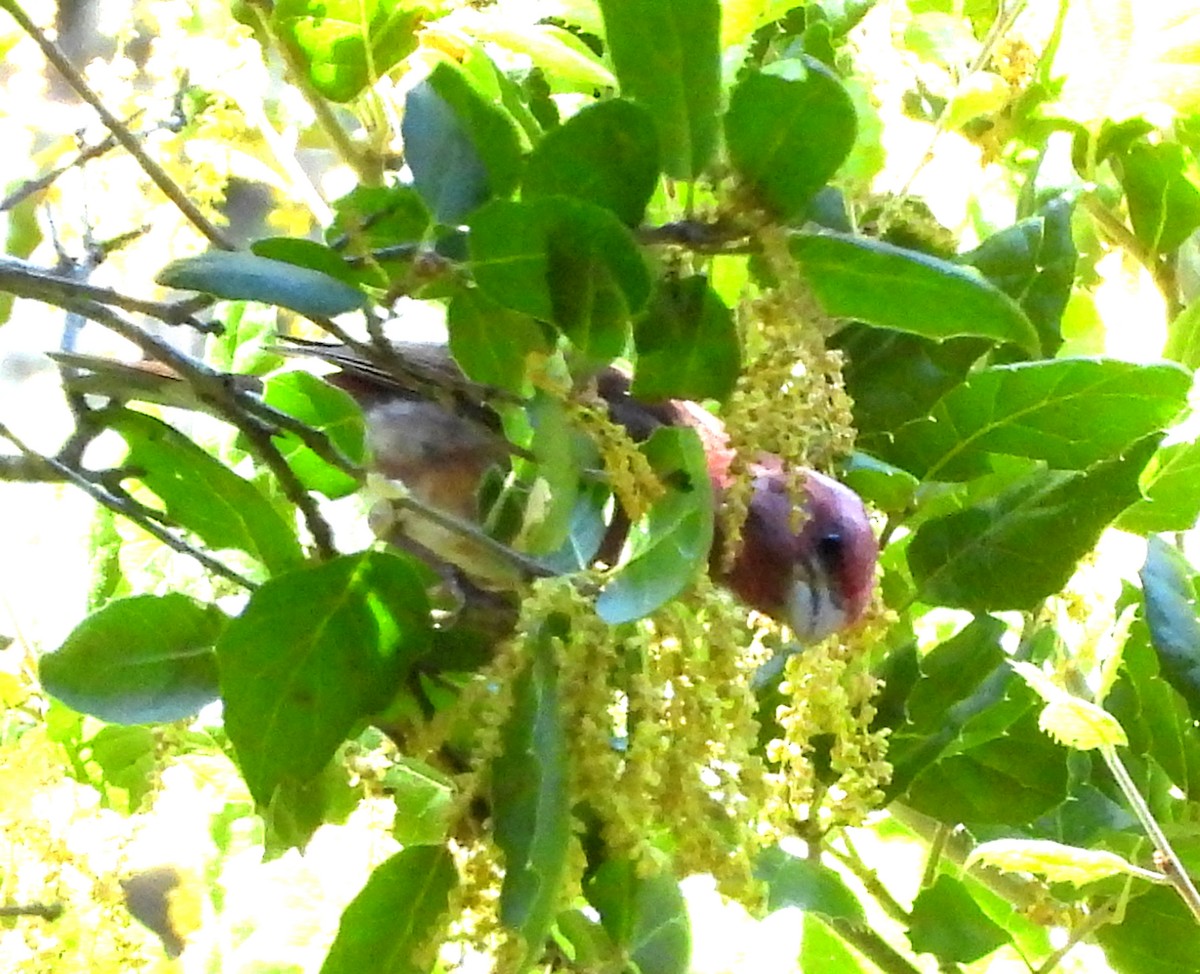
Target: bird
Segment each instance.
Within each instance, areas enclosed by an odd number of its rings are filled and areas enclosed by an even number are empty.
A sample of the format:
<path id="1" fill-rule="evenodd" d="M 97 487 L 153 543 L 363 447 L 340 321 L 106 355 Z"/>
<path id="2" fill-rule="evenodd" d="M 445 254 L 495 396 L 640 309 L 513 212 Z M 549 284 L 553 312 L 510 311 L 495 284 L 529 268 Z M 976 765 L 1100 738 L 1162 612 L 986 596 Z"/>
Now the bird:
<path id="1" fill-rule="evenodd" d="M 805 468 L 792 477 L 778 458 L 764 453 L 743 466 L 752 483 L 746 517 L 732 558 L 725 557 L 726 541 L 718 528 L 708 563 L 711 576 L 748 606 L 787 625 L 801 645 L 815 642 L 854 625 L 866 615 L 874 592 L 878 546 L 866 507 L 853 490 L 827 474 Z M 416 500 L 462 521 L 477 520 L 479 487 L 492 469 L 522 452 L 504 438 L 491 399 L 516 397 L 469 382 L 442 343 L 394 342 L 388 353 L 369 356 L 362 349 L 334 343 L 285 338 L 278 352 L 320 359 L 338 368 L 324 378 L 351 395 L 363 410 L 374 472 L 388 481 L 399 481 Z M 634 441 L 643 441 L 662 425 L 695 429 L 704 448 L 716 503 L 722 504 L 733 486 L 735 453 L 720 418 L 696 403 L 678 400 L 648 403 L 631 396 L 629 374 L 610 365 L 592 377 L 600 398 L 606 402 L 612 419 L 625 428 Z M 426 523 L 418 511 L 384 516 L 373 513 L 375 533 L 442 569 L 450 568 L 468 588 L 494 588 L 498 579 L 511 579 L 512 570 L 480 551 L 477 539 L 439 523 Z M 95 375 L 106 371 L 99 361 L 74 355 L 62 357 L 70 369 L 64 373 L 86 391 L 111 390 L 111 384 Z M 618 550 L 628 522 L 616 516 L 602 551 Z M 138 380 L 132 398 L 163 399 Z M 139 366 L 121 366 L 121 377 L 138 376 Z"/>

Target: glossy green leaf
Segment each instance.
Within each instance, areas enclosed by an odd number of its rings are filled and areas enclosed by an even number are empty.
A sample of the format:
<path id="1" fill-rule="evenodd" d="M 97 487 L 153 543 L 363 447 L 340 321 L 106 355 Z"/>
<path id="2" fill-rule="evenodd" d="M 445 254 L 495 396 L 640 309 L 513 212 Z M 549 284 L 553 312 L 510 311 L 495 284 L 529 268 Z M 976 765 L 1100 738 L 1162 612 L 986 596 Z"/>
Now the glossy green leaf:
<path id="1" fill-rule="evenodd" d="M 612 99 L 589 106 L 544 136 L 528 159 L 522 183 L 523 198 L 530 199 L 541 196 L 566 195 L 587 201 L 613 211 L 626 225 L 635 226 L 640 222 L 657 183 L 659 147 L 653 119 L 640 105 L 621 99 Z"/>
<path id="2" fill-rule="evenodd" d="M 596 600 L 596 613 L 611 625 L 640 619 L 683 592 L 707 563 L 713 539 L 714 501 L 703 448 L 694 429 L 659 428 L 642 447 L 667 490 L 665 496 L 654 503 L 648 515 L 630 530 L 631 547 L 629 560 L 617 569 Z"/>
<path id="3" fill-rule="evenodd" d="M 801 214 L 818 190 L 830 180 L 853 147 L 857 127 L 853 102 L 836 77 L 815 59 L 775 61 L 762 72 L 748 73 L 734 88 L 724 122 L 726 144 L 734 167 L 758 200 L 785 222 Z"/>
<path id="4" fill-rule="evenodd" d="M 1121 159 L 1118 172 L 1126 195 L 1133 230 L 1140 243 L 1154 254 L 1170 253 L 1179 247 L 1200 225 L 1200 186 L 1197 181 L 1200 170 L 1185 148 L 1173 142 L 1154 144 L 1139 142 L 1131 146 Z"/>
<path id="5" fill-rule="evenodd" d="M 123 469 L 126 476 L 135 478 L 162 500 L 167 518 L 202 538 L 211 548 L 237 548 L 260 560 L 273 574 L 298 566 L 304 558 L 293 528 L 285 523 L 265 496 L 251 483 L 239 477 L 175 429 L 147 414 L 121 409 L 104 413 L 104 425 L 121 435 L 129 447 Z"/>
<path id="6" fill-rule="evenodd" d="M 1197 617 L 1197 599 L 1192 570 L 1182 553 L 1161 538 L 1150 537 L 1146 559 L 1140 571 L 1143 593 L 1146 624 L 1165 679 L 1188 703 L 1194 714 L 1200 714 L 1200 621 Z"/>
<path id="7" fill-rule="evenodd" d="M 316 241 L 302 238 L 280 236 L 258 239 L 249 246 L 252 253 L 258 256 L 314 270 L 352 286 L 357 283 L 355 272 L 337 251 Z"/>
<path id="8" fill-rule="evenodd" d="M 343 912 L 336 937 L 320 970 L 321 974 L 361 974 L 364 970 L 383 974 L 420 974 L 428 970 L 428 964 L 418 959 L 417 953 L 435 942 L 446 921 L 450 894 L 459 880 L 450 852 L 444 846 L 415 846 L 398 852 L 375 869 L 365 885 Z"/>
<path id="9" fill-rule="evenodd" d="M 793 856 L 776 845 L 762 850 L 755 863 L 754 873 L 755 879 L 766 884 L 768 892 L 767 910 L 773 911 L 787 907 L 796 907 L 806 912 L 816 913 L 828 918 L 842 919 L 856 923 L 865 923 L 865 914 L 857 899 L 835 871 L 817 861 Z"/>
<path id="10" fill-rule="evenodd" d="M 609 361 L 625 349 L 629 317 L 644 307 L 652 286 L 645 261 L 631 233 L 611 212 L 579 200 L 558 196 L 518 203 L 496 201 L 479 210 L 472 218 L 469 245 L 475 281 L 489 298 L 511 309 L 554 324 L 592 361 Z"/>
<path id="11" fill-rule="evenodd" d="M 347 393 L 304 371 L 293 371 L 270 376 L 264 383 L 263 398 L 268 404 L 327 436 L 332 446 L 352 463 L 362 465 L 366 458 L 366 436 L 365 423 L 361 409 Z M 274 438 L 274 442 L 303 485 L 330 498 L 342 497 L 354 492 L 360 485 L 357 479 L 319 456 L 293 433 L 285 433 Z"/>
<path id="12" fill-rule="evenodd" d="M 854 402 L 855 423 L 866 449 L 871 450 L 880 440 L 873 434 L 886 434 L 926 414 L 941 397 L 961 382 L 979 359 L 991 346 L 986 340 L 975 338 L 957 338 L 939 342 L 913 335 L 857 324 L 841 329 L 832 343 L 846 354 L 845 382 Z"/>
<path id="13" fill-rule="evenodd" d="M 811 289 L 829 315 L 940 340 L 961 336 L 972 336 L 1015 344 L 1036 355 L 1040 345 L 1036 330 L 1017 303 L 977 273 L 951 263 L 877 241 L 830 233 L 818 235 L 801 234 L 794 238 L 790 247 Z"/>
<path id="14" fill-rule="evenodd" d="M 442 61 L 426 79 L 408 91 L 402 125 L 406 162 L 413 175 L 413 184 L 439 223 L 457 225 L 489 198 L 509 195 L 516 187 L 521 164 L 521 144 L 516 123 L 505 111 L 477 89 L 462 70 Z"/>
<path id="15" fill-rule="evenodd" d="M 605 930 L 643 974 L 685 974 L 690 969 L 691 951 L 691 933 L 686 905 L 676 880 L 667 872 L 660 872 L 648 877 L 639 875 L 634 865 L 626 861 L 608 860 L 585 883 L 585 895 L 600 914 Z"/>
<path id="16" fill-rule="evenodd" d="M 911 474 L 863 452 L 854 452 L 841 471 L 839 479 L 872 506 L 886 512 L 903 512 L 913 505 L 920 482 Z"/>
<path id="17" fill-rule="evenodd" d="M 1129 448 L 1124 457 L 1103 462 L 1082 473 L 1035 472 L 997 497 L 921 525 L 908 547 L 908 561 L 924 602 L 981 611 L 1033 608 L 1040 600 L 1062 589 L 1079 559 L 1093 547 L 1103 529 L 1140 496 L 1137 478 L 1157 445 L 1152 437 Z"/>
<path id="18" fill-rule="evenodd" d="M 719 36 L 720 10 L 719 0 L 598 0 L 604 20 L 607 47 L 618 77 L 621 94 L 645 106 L 654 118 L 662 151 L 663 169 L 670 177 L 693 180 L 705 169 L 716 148 L 721 92 Z"/>
<path id="19" fill-rule="evenodd" d="M 285 42 L 293 46 L 303 58 L 312 84 L 325 97 L 338 102 L 350 101 L 375 82 L 417 47 L 416 32 L 430 15 L 432 5 L 391 0 L 279 0 L 273 5 L 272 24 Z"/>
<path id="20" fill-rule="evenodd" d="M 1169 425 L 1185 406 L 1192 379 L 1188 372 L 1174 364 L 1144 365 L 1109 359 L 1060 359 L 992 367 L 974 372 L 936 404 L 928 415 L 904 425 L 879 447 L 881 457 L 910 471 L 923 480 L 966 480 L 990 472 L 989 454 L 998 453 L 1044 460 L 1054 469 L 1080 470 L 1121 453 L 1134 442 Z"/>
<path id="21" fill-rule="evenodd" d="M 1097 929 L 1096 938 L 1104 950 L 1106 959 L 1119 974 L 1193 974 L 1200 951 L 1200 927 L 1178 893 L 1171 886 L 1154 886 L 1132 898 L 1125 905 L 1120 923 L 1106 924 Z"/>
<path id="22" fill-rule="evenodd" d="M 502 752 L 494 762 L 491 775 L 495 839 L 504 856 L 505 873 L 500 895 L 500 918 L 503 925 L 522 939 L 525 947 L 525 966 L 536 960 L 562 901 L 571 834 L 568 749 L 561 711 L 559 673 L 554 644 L 568 623 L 559 616 L 544 621 L 530 646 L 529 661 L 513 687 L 513 706 L 502 732 Z"/>
<path id="23" fill-rule="evenodd" d="M 741 369 L 741 344 L 732 312 L 710 286 L 705 276 L 698 275 L 686 278 L 668 277 L 660 281 L 649 305 L 635 325 L 634 333 L 637 361 L 631 392 L 634 397 L 651 402 L 672 398 L 696 400 L 712 399 L 723 400 L 732 392 Z"/>
<path id="24" fill-rule="evenodd" d="M 226 728 L 250 792 L 260 805 L 268 805 L 281 785 L 307 782 L 320 773 L 356 722 L 384 708 L 394 696 L 410 666 L 429 646 L 430 619 L 423 578 L 406 557 L 370 550 L 272 579 L 255 592 L 241 616 L 231 623 L 217 645 Z"/>
<path id="25" fill-rule="evenodd" d="M 401 757 L 393 761 L 384 774 L 382 786 L 395 802 L 396 812 L 392 833 L 393 837 L 405 847 L 417 845 L 439 845 L 444 841 L 451 822 L 454 796 L 454 784 L 452 780 L 428 765 L 413 758 Z"/>
<path id="26" fill-rule="evenodd" d="M 165 722 L 189 718 L 218 697 L 217 663 L 212 649 L 228 620 L 216 606 L 202 604 L 178 593 L 163 596 L 143 595 L 114 601 L 88 616 L 55 651 L 41 658 L 38 672 L 45 690 L 76 710 L 113 723 L 128 724 Z"/>
<path id="27" fill-rule="evenodd" d="M 1116 523 L 1117 528 L 1144 536 L 1156 532 L 1187 531 L 1194 527 L 1200 517 L 1200 491 L 1195 490 L 1200 474 L 1200 439 L 1187 442 L 1180 442 L 1161 447 L 1143 473 L 1142 482 L 1143 497 L 1123 513 Z"/>
<path id="28" fill-rule="evenodd" d="M 971 963 L 1007 944 L 1010 939 L 1006 932 L 983 913 L 963 883 L 944 873 L 930 886 L 922 890 L 914 901 L 908 933 L 913 949 L 920 953 L 934 953 L 940 960 L 958 963 Z"/>
<path id="29" fill-rule="evenodd" d="M 528 383 L 526 373 L 530 356 L 549 352 L 549 344 L 541 328 L 529 315 L 506 308 L 493 301 L 477 288 L 466 288 L 456 292 L 450 302 L 447 324 L 450 350 L 456 362 L 468 377 L 476 382 L 522 394 L 526 392 Z"/>
<path id="30" fill-rule="evenodd" d="M 211 251 L 191 257 L 181 258 L 166 265 L 155 277 L 155 281 L 164 286 L 200 292 L 231 300 L 249 300 L 290 309 L 308 317 L 331 317 L 366 307 L 367 297 L 357 288 L 317 270 L 245 252 Z"/>

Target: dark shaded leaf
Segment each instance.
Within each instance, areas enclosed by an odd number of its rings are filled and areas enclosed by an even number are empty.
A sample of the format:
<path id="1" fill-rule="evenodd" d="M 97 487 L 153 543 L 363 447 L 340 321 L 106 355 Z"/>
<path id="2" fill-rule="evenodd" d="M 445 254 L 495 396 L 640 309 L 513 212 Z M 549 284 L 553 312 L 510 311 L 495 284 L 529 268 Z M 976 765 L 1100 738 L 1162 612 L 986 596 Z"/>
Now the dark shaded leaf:
<path id="1" fill-rule="evenodd" d="M 1191 374 L 1174 364 L 1144 365 L 1108 359 L 1058 359 L 987 368 L 970 374 L 965 381 L 942 398 L 928 415 L 899 428 L 889 442 L 881 440 L 878 452 L 884 460 L 897 464 L 923 480 L 967 480 L 990 472 L 990 452 L 1045 460 L 1052 468 L 1079 470 L 1118 455 L 1136 441 L 1167 426 L 1183 410 L 1191 383 Z"/>
<path id="2" fill-rule="evenodd" d="M 451 300 L 448 313 L 449 346 L 454 359 L 468 377 L 476 382 L 509 390 L 519 394 L 526 392 L 526 369 L 530 354 L 549 352 L 549 345 L 540 327 L 530 316 L 504 307 L 491 300 L 480 289 L 468 288 L 457 291 Z"/>
<path id="3" fill-rule="evenodd" d="M 629 230 L 608 210 L 568 197 L 545 197 L 522 203 L 496 201 L 479 210 L 472 219 L 469 245 L 475 281 L 489 298 L 509 308 L 555 324 L 591 361 L 608 361 L 622 353 L 626 342 L 629 316 L 641 310 L 649 296 L 651 284 L 644 258 Z"/>
<path id="4" fill-rule="evenodd" d="M 408 167 L 412 171 L 414 185 L 438 221 L 450 225 L 459 224 L 475 209 L 492 197 L 509 195 L 516 187 L 521 164 L 521 145 L 518 130 L 511 117 L 476 88 L 461 69 L 441 61 L 426 79 L 411 89 L 406 98 L 402 130 Z"/>
<path id="5" fill-rule="evenodd" d="M 275 29 L 304 57 L 312 85 L 325 97 L 338 102 L 350 101 L 385 74 L 417 47 L 416 32 L 432 12 L 426 5 L 385 0 L 277 0 L 271 19 Z"/>
<path id="6" fill-rule="evenodd" d="M 653 118 L 640 105 L 621 99 L 613 99 L 587 107 L 542 138 L 528 159 L 522 183 L 522 198 L 529 199 L 541 196 L 566 195 L 587 201 L 610 210 L 627 225 L 635 226 L 640 222 L 658 179 L 658 140 Z"/>
<path id="7" fill-rule="evenodd" d="M 848 359 L 845 371 L 846 388 L 854 399 L 855 424 L 867 450 L 880 441 L 872 435 L 893 431 L 910 421 L 926 414 L 941 397 L 962 381 L 977 361 L 993 345 L 984 339 L 974 338 L 949 339 L 942 342 L 865 325 L 852 325 L 837 332 L 833 344 L 844 351 Z"/>
<path id="8" fill-rule="evenodd" d="M 647 517 L 630 529 L 631 549 L 629 561 L 620 567 L 595 601 L 597 614 L 611 625 L 639 619 L 680 594 L 706 565 L 713 538 L 714 504 L 704 451 L 694 429 L 659 428 L 642 447 L 666 488 L 666 494 L 653 505 Z"/>
<path id="9" fill-rule="evenodd" d="M 1193 714 L 1200 715 L 1200 622 L 1197 618 L 1197 600 L 1192 571 L 1182 553 L 1161 538 L 1150 537 L 1146 559 L 1140 571 L 1143 593 L 1146 624 L 1165 679 L 1187 702 Z"/>
<path id="10" fill-rule="evenodd" d="M 320 773 L 356 722 L 384 708 L 395 695 L 409 667 L 428 647 L 430 622 L 422 575 L 405 557 L 371 550 L 272 579 L 255 592 L 241 616 L 230 624 L 217 645 L 226 728 L 250 792 L 260 805 L 269 805 L 281 785 L 302 786 Z"/>
<path id="11" fill-rule="evenodd" d="M 601 865 L 585 884 L 585 895 L 600 914 L 604 929 L 643 974 L 685 974 L 689 969 L 691 954 L 690 924 L 685 902 L 675 878 L 665 871 L 649 877 L 640 876 L 631 862 L 611 860 Z"/>
<path id="12" fill-rule="evenodd" d="M 941 960 L 959 963 L 972 963 L 1011 941 L 1008 934 L 983 913 L 964 884 L 949 875 L 939 875 L 933 885 L 922 890 L 914 902 L 908 936 L 914 950 L 934 954 Z"/>
<path id="13" fill-rule="evenodd" d="M 560 706 L 559 674 L 554 643 L 562 635 L 566 621 L 559 616 L 544 621 L 530 646 L 530 660 L 515 684 L 512 710 L 502 732 L 503 751 L 494 762 L 491 776 L 495 839 L 504 856 L 505 873 L 500 895 L 500 922 L 524 940 L 526 965 L 538 957 L 562 899 L 571 833 L 568 751 Z"/>
<path id="14" fill-rule="evenodd" d="M 835 75 L 815 59 L 775 61 L 763 71 L 747 74 L 734 88 L 723 124 L 731 162 L 758 199 L 785 222 L 803 212 L 818 190 L 830 180 L 853 147 L 858 125 L 852 100 Z"/>
<path id="15" fill-rule="evenodd" d="M 428 970 L 428 964 L 419 961 L 415 953 L 436 941 L 449 905 L 449 896 L 459 880 L 452 857 L 443 846 L 417 846 L 402 850 L 376 868 L 363 888 L 348 905 L 342 915 L 337 936 L 320 970 L 322 974 L 361 974 L 364 970 L 383 974 L 420 974 Z"/>
<path id="16" fill-rule="evenodd" d="M 1174 142 L 1151 143 L 1139 142 L 1132 145 L 1121 159 L 1118 171 L 1126 196 L 1134 232 L 1141 244 L 1154 254 L 1164 254 L 1176 250 L 1200 225 L 1200 188 L 1189 177 L 1190 162 L 1186 148 Z"/>
<path id="17" fill-rule="evenodd" d="M 719 0 L 600 0 L 608 51 L 614 65 L 622 94 L 646 107 L 655 120 L 662 152 L 663 170 L 677 179 L 694 180 L 706 167 L 716 147 L 720 99 Z"/>
<path id="18" fill-rule="evenodd" d="M 78 625 L 56 651 L 41 658 L 38 671 L 45 690 L 78 711 L 115 723 L 128 724 L 174 721 L 194 716 L 201 708 L 218 698 L 217 666 L 213 648 L 228 619 L 216 606 L 200 604 L 179 593 L 162 596 L 142 595 L 111 602 Z"/>
<path id="19" fill-rule="evenodd" d="M 356 288 L 323 272 L 246 252 L 211 251 L 173 261 L 160 270 L 154 281 L 164 286 L 200 292 L 231 300 L 250 300 L 286 308 L 308 317 L 331 317 L 366 307 L 367 297 Z"/>
<path id="20" fill-rule="evenodd" d="M 761 851 L 755 864 L 754 879 L 767 884 L 768 892 L 767 910 L 773 911 L 787 907 L 794 907 L 829 918 L 843 919 L 855 923 L 865 923 L 865 914 L 855 895 L 850 891 L 837 873 L 819 862 L 793 856 L 776 845 Z"/>
<path id="21" fill-rule="evenodd" d="M 1104 949 L 1106 960 L 1118 974 L 1195 974 L 1196 958 L 1200 956 L 1200 926 L 1174 889 L 1168 886 L 1154 886 L 1141 895 L 1131 898 L 1124 908 L 1122 922 L 1102 925 L 1097 929 L 1096 938 Z"/>
<path id="22" fill-rule="evenodd" d="M 685 278 L 669 277 L 660 282 L 648 307 L 635 326 L 634 334 L 637 351 L 637 365 L 631 391 L 635 397 L 651 402 L 672 398 L 697 400 L 710 399 L 723 400 L 731 393 L 741 369 L 741 345 L 733 315 L 702 275 Z"/>
<path id="23" fill-rule="evenodd" d="M 162 500 L 168 518 L 196 534 L 214 548 L 237 548 L 260 560 L 273 574 L 295 567 L 304 561 L 294 530 L 285 523 L 267 499 L 254 485 L 238 476 L 170 426 L 146 414 L 120 408 L 103 414 L 104 424 L 122 436 L 129 448 L 123 469 L 127 476 L 137 479 Z"/>
<path id="24" fill-rule="evenodd" d="M 791 250 L 817 299 L 831 317 L 858 319 L 869 324 L 939 340 L 961 336 L 974 336 L 1014 344 L 1036 355 L 1040 343 L 1034 326 L 1014 301 L 980 275 L 955 264 L 873 240 L 831 233 L 818 235 L 801 234 L 792 239 Z"/>
<path id="25" fill-rule="evenodd" d="M 1078 560 L 1094 546 L 1102 530 L 1139 497 L 1138 476 L 1156 447 L 1155 437 L 1131 446 L 1124 457 L 1102 463 L 1083 473 L 1034 472 L 995 498 L 921 525 L 908 547 L 908 560 L 923 601 L 984 612 L 999 609 L 1028 609 L 1066 584 Z"/>
<path id="26" fill-rule="evenodd" d="M 326 435 L 334 448 L 354 464 L 362 465 L 366 458 L 366 430 L 362 410 L 347 393 L 304 371 L 293 371 L 272 376 L 264 381 L 263 399 L 270 405 Z M 359 482 L 351 475 L 324 460 L 291 432 L 273 438 L 277 447 L 304 486 L 332 498 L 346 496 L 358 488 Z"/>

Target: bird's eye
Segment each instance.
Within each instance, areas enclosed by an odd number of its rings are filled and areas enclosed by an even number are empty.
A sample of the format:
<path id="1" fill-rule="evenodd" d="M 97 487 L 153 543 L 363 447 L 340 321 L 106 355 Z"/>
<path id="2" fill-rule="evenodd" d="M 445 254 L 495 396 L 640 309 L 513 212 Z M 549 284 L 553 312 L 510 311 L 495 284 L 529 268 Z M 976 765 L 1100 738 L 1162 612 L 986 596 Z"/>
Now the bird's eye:
<path id="1" fill-rule="evenodd" d="M 844 539 L 839 533 L 830 533 L 820 536 L 817 540 L 815 546 L 815 553 L 826 570 L 832 570 L 841 565 L 844 555 Z"/>

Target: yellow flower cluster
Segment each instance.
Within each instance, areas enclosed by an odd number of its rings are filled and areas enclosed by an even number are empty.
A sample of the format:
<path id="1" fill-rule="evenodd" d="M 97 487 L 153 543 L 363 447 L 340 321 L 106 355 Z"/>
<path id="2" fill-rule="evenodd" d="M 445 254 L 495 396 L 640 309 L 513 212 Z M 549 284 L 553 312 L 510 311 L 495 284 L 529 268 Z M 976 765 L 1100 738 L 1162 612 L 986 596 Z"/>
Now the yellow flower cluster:
<path id="1" fill-rule="evenodd" d="M 632 521 L 636 522 L 664 492 L 664 488 L 645 455 L 637 446 L 626 429 L 609 418 L 606 404 L 597 396 L 579 398 L 569 404 L 570 418 L 579 428 L 590 436 L 598 448 L 605 471 L 617 499 Z"/>

